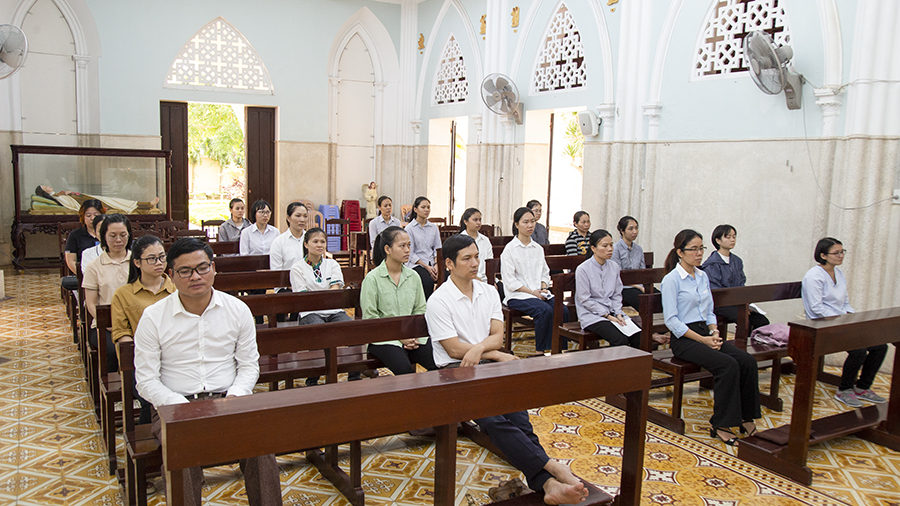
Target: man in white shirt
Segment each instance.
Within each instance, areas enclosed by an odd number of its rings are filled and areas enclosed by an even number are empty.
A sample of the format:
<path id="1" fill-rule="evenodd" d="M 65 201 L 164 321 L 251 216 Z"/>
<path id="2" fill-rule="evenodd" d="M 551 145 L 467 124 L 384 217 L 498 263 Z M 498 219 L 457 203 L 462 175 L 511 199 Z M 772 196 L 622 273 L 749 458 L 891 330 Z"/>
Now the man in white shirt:
<path id="1" fill-rule="evenodd" d="M 231 396 L 250 395 L 259 375 L 258 354 L 254 321 L 249 308 L 237 298 L 212 288 L 215 275 L 213 253 L 208 244 L 192 238 L 183 238 L 175 242 L 168 252 L 168 267 L 177 292 L 145 309 L 135 333 L 135 365 L 138 393 L 155 407 Z M 281 487 L 276 459 L 272 454 L 240 460 L 240 468 L 244 475 L 248 500 L 251 505 L 267 506 L 282 505 Z M 184 501 L 186 505 L 200 506 L 203 476 L 202 468 L 184 469 Z M 159 438 L 160 420 L 154 408 L 152 418 L 153 432 Z"/>
<path id="2" fill-rule="evenodd" d="M 470 367 L 485 361 L 510 361 L 518 358 L 500 350 L 503 342 L 503 318 L 499 295 L 494 288 L 478 280 L 479 254 L 474 239 L 467 235 L 460 234 L 449 237 L 443 244 L 443 252 L 450 278 L 437 289 L 427 303 L 426 318 L 433 345 L 435 363 L 440 367 Z M 572 504 L 582 502 L 589 493 L 583 483 L 565 466 L 549 458 L 534 433 L 526 411 L 475 419 L 479 427 L 504 454 L 513 466 L 523 472 L 531 489 L 544 492 L 544 502 L 548 504 Z"/>

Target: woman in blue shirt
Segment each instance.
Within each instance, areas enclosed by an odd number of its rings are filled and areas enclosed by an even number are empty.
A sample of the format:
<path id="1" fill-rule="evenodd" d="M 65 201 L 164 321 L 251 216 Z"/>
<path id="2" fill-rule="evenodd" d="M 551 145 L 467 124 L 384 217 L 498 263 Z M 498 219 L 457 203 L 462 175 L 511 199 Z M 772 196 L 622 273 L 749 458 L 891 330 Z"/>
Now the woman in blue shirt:
<path id="1" fill-rule="evenodd" d="M 805 275 L 802 281 L 802 300 L 807 318 L 812 319 L 853 313 L 854 309 L 850 306 L 846 282 L 842 271 L 836 267 L 842 264 L 846 251 L 840 241 L 834 238 L 827 237 L 818 241 L 813 257 L 819 265 L 812 267 Z M 883 403 L 887 400 L 871 391 L 871 386 L 887 352 L 887 345 L 883 344 L 866 348 L 849 351 L 844 364 L 840 384 L 834 398 L 852 407 L 863 407 L 861 400 L 876 403 Z M 861 367 L 863 373 L 856 379 Z"/>
<path id="2" fill-rule="evenodd" d="M 736 229 L 730 225 L 724 224 L 716 227 L 713 232 L 713 244 L 716 249 L 701 266 L 703 270 L 709 277 L 710 288 L 714 289 L 746 286 L 746 279 L 741 258 L 731 252 L 736 244 Z M 738 311 L 737 306 L 726 306 L 714 309 L 714 313 L 728 323 L 737 323 Z M 769 324 L 769 320 L 763 315 L 751 309 L 749 320 L 749 329 L 752 330 Z"/>
<path id="3" fill-rule="evenodd" d="M 666 258 L 665 267 L 668 273 L 663 280 L 661 286 L 665 323 L 672 334 L 671 347 L 675 357 L 699 365 L 714 375 L 714 410 L 711 420 L 710 437 L 721 439 L 726 445 L 734 445 L 737 439 L 729 428 L 739 426 L 742 433 L 754 434 L 756 430 L 755 419 L 761 417 L 759 399 L 757 362 L 749 354 L 720 337 L 713 311 L 713 305 L 708 276 L 700 268 L 705 250 L 702 235 L 693 230 L 683 230 L 675 237 L 674 246 Z"/>

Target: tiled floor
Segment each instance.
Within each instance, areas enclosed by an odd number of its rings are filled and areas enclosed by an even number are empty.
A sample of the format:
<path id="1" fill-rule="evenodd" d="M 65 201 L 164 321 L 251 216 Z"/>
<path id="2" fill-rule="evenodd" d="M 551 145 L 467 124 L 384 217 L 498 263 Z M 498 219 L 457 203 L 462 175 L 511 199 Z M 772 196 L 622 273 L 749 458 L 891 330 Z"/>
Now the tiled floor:
<path id="1" fill-rule="evenodd" d="M 0 504 L 25 504 L 113 505 L 121 503 L 118 485 L 109 476 L 99 429 L 90 411 L 81 366 L 59 298 L 58 279 L 52 271 L 33 271 L 20 275 L 6 270 L 6 292 L 12 299 L 0 303 L 0 357 L 10 360 L 0 364 Z M 710 393 L 691 384 L 687 387 L 684 411 L 689 439 L 650 425 L 648 431 L 643 498 L 644 505 L 836 504 L 835 498 L 854 505 L 900 505 L 900 454 L 855 438 L 843 438 L 812 448 L 809 461 L 816 474 L 814 491 L 745 464 L 734 457 L 735 450 L 709 438 L 705 429 L 712 405 Z M 545 408 L 532 412 L 535 429 L 551 456 L 567 463 L 580 475 L 602 487 L 611 487 L 618 479 L 618 448 L 621 444 L 621 413 L 597 400 Z M 364 442 L 364 481 L 368 504 L 430 505 L 434 450 L 430 440 L 400 435 Z M 486 490 L 496 482 L 519 474 L 503 461 L 465 439 L 459 439 L 457 504 L 465 504 L 468 493 L 478 505 L 487 502 Z M 285 503 L 306 506 L 343 506 L 347 503 L 299 454 L 279 457 Z M 204 497 L 208 504 L 246 504 L 237 465 L 207 470 Z M 819 386 L 816 417 L 840 410 L 827 389 Z M 764 409 L 763 427 L 785 423 L 791 412 L 774 413 Z M 653 392 L 650 402 L 661 407 L 671 398 L 669 392 Z M 782 384 L 783 397 L 789 405 L 794 379 L 787 376 Z M 517 352 L 526 354 L 533 343 L 526 339 L 516 343 Z M 887 396 L 887 378 L 880 377 L 874 389 Z M 162 493 L 152 495 L 150 504 L 164 504 Z M 761 375 L 761 383 L 768 383 L 768 374 Z"/>

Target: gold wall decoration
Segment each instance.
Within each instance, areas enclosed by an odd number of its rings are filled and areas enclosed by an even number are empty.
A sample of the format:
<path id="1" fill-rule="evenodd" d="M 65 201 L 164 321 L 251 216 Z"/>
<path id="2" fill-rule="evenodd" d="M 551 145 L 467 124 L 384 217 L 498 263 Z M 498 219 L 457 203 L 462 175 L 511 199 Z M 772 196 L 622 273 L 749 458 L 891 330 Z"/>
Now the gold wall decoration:
<path id="1" fill-rule="evenodd" d="M 608 0 L 607 5 L 610 6 L 618 3 L 619 0 Z"/>
<path id="2" fill-rule="evenodd" d="M 515 29 L 519 26 L 519 22 L 520 10 L 518 6 L 515 6 L 511 12 L 512 20 L 511 26 Z M 514 30 L 515 33 L 518 30 Z"/>
<path id="3" fill-rule="evenodd" d="M 418 48 L 420 52 L 425 49 L 425 43 L 424 34 L 420 32 L 418 39 Z"/>
<path id="4" fill-rule="evenodd" d="M 480 34 L 485 36 L 486 32 L 486 14 L 485 14 L 481 16 L 480 21 Z"/>

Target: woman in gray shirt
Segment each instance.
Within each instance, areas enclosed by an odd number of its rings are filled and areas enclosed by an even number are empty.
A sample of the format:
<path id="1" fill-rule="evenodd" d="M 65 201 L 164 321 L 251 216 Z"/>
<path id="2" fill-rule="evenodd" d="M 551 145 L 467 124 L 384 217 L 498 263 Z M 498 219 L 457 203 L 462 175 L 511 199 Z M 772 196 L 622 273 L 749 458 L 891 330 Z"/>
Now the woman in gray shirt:
<path id="1" fill-rule="evenodd" d="M 616 225 L 621 237 L 614 246 L 611 260 L 617 263 L 622 271 L 645 268 L 644 252 L 640 246 L 634 242 L 638 234 L 638 223 L 636 219 L 630 216 L 623 216 Z M 639 295 L 644 292 L 643 286 L 638 285 L 624 287 L 622 294 L 622 300 L 624 304 L 637 310 L 639 306 Z"/>
<path id="2" fill-rule="evenodd" d="M 240 239 L 241 231 L 251 225 L 249 220 L 244 219 L 245 208 L 245 204 L 241 198 L 234 198 L 229 203 L 231 218 L 227 220 L 218 228 L 217 241 L 224 242 L 237 241 Z"/>

